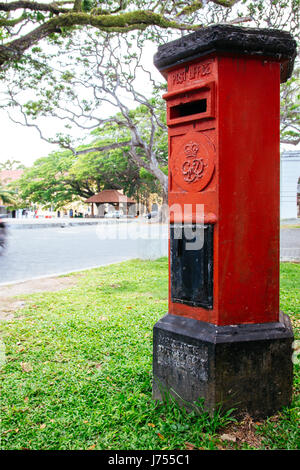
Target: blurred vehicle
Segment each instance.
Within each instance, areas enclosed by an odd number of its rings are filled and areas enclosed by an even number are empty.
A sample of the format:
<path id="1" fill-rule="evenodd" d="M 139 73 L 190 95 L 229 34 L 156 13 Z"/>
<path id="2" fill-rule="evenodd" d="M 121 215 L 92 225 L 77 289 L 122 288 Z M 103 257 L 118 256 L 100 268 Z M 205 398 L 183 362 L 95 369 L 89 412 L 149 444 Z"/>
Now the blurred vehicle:
<path id="1" fill-rule="evenodd" d="M 1 255 L 5 248 L 7 239 L 7 228 L 5 223 L 3 219 L 0 216 L 0 255 Z"/>
<path id="2" fill-rule="evenodd" d="M 150 212 L 144 215 L 145 218 L 149 219 L 153 218 L 157 218 L 158 216 L 158 211 L 153 211 L 151 212 Z"/>
<path id="3" fill-rule="evenodd" d="M 123 213 L 121 212 L 123 211 L 111 211 L 113 212 L 109 212 L 104 215 L 105 218 L 117 218 L 124 217 Z"/>

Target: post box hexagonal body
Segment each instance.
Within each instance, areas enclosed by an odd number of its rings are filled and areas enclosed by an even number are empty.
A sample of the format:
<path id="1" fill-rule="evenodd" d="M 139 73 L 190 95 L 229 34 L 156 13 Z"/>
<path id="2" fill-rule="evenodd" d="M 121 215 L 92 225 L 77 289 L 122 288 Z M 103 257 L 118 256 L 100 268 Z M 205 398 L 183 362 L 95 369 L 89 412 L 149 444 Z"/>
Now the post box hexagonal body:
<path id="1" fill-rule="evenodd" d="M 154 398 L 161 398 L 163 389 L 182 397 L 183 401 L 190 403 L 203 397 L 207 407 L 212 409 L 222 402 L 227 408 L 236 405 L 238 409 L 257 415 L 268 414 L 289 403 L 291 396 L 292 356 L 291 345 L 293 336 L 289 320 L 279 312 L 279 161 L 280 80 L 284 81 L 291 72 L 296 49 L 295 42 L 288 33 L 271 30 L 258 30 L 226 26 L 213 26 L 160 47 L 154 62 L 168 81 L 168 91 L 164 96 L 167 103 L 167 122 L 169 130 L 170 281 L 169 290 L 169 314 L 154 326 Z M 202 229 L 202 242 L 198 248 L 189 248 L 185 227 Z M 204 208 L 201 224 L 197 218 L 197 207 Z M 265 405 L 255 398 L 264 396 L 270 397 Z M 245 365 L 243 372 L 237 363 Z M 225 379 L 224 366 L 229 372 Z"/>

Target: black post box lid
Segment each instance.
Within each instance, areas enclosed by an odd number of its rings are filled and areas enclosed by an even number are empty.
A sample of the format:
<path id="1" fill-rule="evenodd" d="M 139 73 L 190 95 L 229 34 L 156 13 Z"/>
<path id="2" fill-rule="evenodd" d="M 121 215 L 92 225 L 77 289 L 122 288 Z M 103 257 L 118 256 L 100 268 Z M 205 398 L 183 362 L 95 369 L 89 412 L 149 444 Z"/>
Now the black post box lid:
<path id="1" fill-rule="evenodd" d="M 201 28 L 188 35 L 158 47 L 158 50 L 154 57 L 154 64 L 164 76 L 165 70 L 214 52 L 222 52 L 233 53 L 239 55 L 254 55 L 258 56 L 271 57 L 282 62 L 281 69 L 281 82 L 285 82 L 292 74 L 294 62 L 296 55 L 296 42 L 289 32 L 273 29 L 265 29 L 249 28 L 220 24 Z"/>

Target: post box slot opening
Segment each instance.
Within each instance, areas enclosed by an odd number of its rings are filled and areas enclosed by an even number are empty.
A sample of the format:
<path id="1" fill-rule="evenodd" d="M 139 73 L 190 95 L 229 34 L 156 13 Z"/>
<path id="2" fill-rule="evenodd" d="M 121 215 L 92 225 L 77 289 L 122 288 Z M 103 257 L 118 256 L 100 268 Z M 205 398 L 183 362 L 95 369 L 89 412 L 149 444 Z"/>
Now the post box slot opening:
<path id="1" fill-rule="evenodd" d="M 182 103 L 178 105 L 172 106 L 170 109 L 170 118 L 173 119 L 177 118 L 184 117 L 201 113 L 205 113 L 207 110 L 207 98 L 193 101 L 186 103 Z"/>

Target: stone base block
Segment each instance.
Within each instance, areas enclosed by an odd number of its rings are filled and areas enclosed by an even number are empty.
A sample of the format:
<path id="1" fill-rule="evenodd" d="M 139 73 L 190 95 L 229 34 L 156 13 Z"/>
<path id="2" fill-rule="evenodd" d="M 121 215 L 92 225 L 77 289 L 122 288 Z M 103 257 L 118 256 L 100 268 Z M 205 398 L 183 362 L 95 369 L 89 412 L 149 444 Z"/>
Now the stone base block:
<path id="1" fill-rule="evenodd" d="M 248 413 L 254 417 L 265 417 L 273 414 L 291 403 L 293 374 L 292 351 L 293 334 L 289 316 L 281 314 L 279 323 L 270 323 L 229 326 L 219 326 L 183 317 L 167 314 L 154 326 L 153 365 L 153 398 L 162 401 L 166 393 L 172 394 L 176 400 L 183 404 L 190 410 L 199 399 L 204 399 L 204 406 L 206 410 L 212 411 L 221 405 L 223 410 L 234 408 L 236 416 Z"/>

